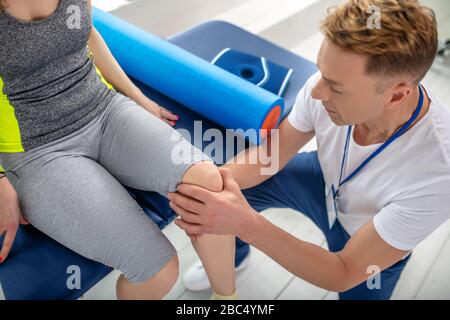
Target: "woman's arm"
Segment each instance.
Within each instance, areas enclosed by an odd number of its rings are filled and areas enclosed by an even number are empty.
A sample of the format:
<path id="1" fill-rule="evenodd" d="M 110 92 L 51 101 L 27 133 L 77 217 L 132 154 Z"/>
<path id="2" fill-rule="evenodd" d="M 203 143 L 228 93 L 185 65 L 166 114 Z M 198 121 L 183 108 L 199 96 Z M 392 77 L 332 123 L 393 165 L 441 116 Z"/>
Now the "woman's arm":
<path id="1" fill-rule="evenodd" d="M 129 78 L 123 70 L 110 51 L 107 45 L 97 30 L 93 27 L 88 43 L 89 48 L 93 55 L 95 64 L 98 68 L 106 80 L 119 92 L 130 98 L 150 112 L 154 114 L 173 126 L 178 119 L 178 117 L 165 109 L 160 107 L 154 102 L 145 96 L 141 91 Z M 88 0 L 88 5 L 91 14 L 91 0 Z"/>

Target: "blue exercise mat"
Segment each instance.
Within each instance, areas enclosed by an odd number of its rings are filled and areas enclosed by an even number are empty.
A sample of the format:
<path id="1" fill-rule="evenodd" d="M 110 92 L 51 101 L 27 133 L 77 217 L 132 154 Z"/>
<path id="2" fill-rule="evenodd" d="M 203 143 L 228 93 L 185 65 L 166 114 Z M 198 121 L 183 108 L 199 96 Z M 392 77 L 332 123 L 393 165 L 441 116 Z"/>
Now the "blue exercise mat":
<path id="1" fill-rule="evenodd" d="M 292 76 L 293 70 L 277 64 L 269 60 L 264 57 L 260 57 L 229 48 L 225 48 L 213 59 L 212 63 L 247 81 L 251 82 L 255 85 L 282 97 L 288 85 L 290 77 Z"/>
<path id="2" fill-rule="evenodd" d="M 257 135 L 248 135 L 251 142 L 257 144 L 266 136 L 266 131 L 259 134 L 261 129 L 271 130 L 277 127 L 284 109 L 284 101 L 278 96 L 226 71 L 183 49 L 174 45 L 106 12 L 93 8 L 93 23 L 126 73 L 161 93 L 168 96 L 194 111 L 226 128 L 238 130 L 244 132 L 250 129 L 257 130 Z"/>
<path id="3" fill-rule="evenodd" d="M 7 299 L 77 299 L 112 270 L 108 267 L 83 257 L 64 247 L 31 226 L 20 226 L 17 237 L 8 259 L 0 265 L 0 283 Z M 222 50 L 229 47 L 258 56 L 263 56 L 278 64 L 288 66 L 294 71 L 284 95 L 286 106 L 283 116 L 287 115 L 294 104 L 296 95 L 309 77 L 317 70 L 314 64 L 290 52 L 244 30 L 224 22 L 213 21 L 200 25 L 171 38 L 170 42 L 210 62 Z M 147 96 L 168 109 L 180 115 L 180 119 L 177 123 L 177 129 L 183 129 L 194 134 L 194 122 L 201 120 L 202 125 L 201 135 L 207 130 L 213 128 L 225 134 L 225 128 L 195 112 L 130 76 L 135 83 Z M 165 198 L 156 193 L 126 188 L 144 209 L 144 211 L 162 228 L 174 219 L 174 214 Z M 81 289 L 68 289 L 66 284 L 68 276 L 67 269 L 72 265 L 80 266 L 81 274 Z M 222 161 L 218 160 L 218 164 L 223 163 L 233 156 L 236 151 L 228 155 L 224 153 Z M 205 140 L 195 145 L 203 150 L 209 144 Z M 0 236 L 0 246 L 4 240 Z M 140 61 L 139 56 L 136 61 Z"/>

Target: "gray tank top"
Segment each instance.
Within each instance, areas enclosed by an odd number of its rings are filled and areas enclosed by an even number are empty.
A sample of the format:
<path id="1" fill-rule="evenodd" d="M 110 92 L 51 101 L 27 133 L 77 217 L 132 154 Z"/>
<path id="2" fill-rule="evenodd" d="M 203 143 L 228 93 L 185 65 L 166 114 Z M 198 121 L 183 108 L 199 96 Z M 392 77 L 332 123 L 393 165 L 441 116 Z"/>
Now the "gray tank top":
<path id="1" fill-rule="evenodd" d="M 0 152 L 9 152 L 18 151 L 18 144 L 26 151 L 63 137 L 83 127 L 103 111 L 115 94 L 111 86 L 107 84 L 95 66 L 87 44 L 92 29 L 87 0 L 60 0 L 58 7 L 52 15 L 42 20 L 30 21 L 22 21 L 5 12 L 0 12 L 0 96 L 0 147 Z"/>

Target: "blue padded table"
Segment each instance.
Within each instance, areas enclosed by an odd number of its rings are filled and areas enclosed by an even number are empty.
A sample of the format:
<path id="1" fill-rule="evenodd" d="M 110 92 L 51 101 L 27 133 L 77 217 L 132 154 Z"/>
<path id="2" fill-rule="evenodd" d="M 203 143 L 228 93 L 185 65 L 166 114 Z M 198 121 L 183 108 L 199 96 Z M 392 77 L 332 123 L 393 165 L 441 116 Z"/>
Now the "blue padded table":
<path id="1" fill-rule="evenodd" d="M 109 267 L 85 258 L 66 248 L 31 226 L 21 226 L 10 254 L 4 263 L 0 265 L 0 282 L 6 299 L 77 299 L 113 270 Z M 172 37 L 169 41 L 210 62 L 224 48 L 231 48 L 258 56 L 263 56 L 276 63 L 295 70 L 284 95 L 285 101 L 285 108 L 284 117 L 288 114 L 294 103 L 297 94 L 308 78 L 317 70 L 314 64 L 257 36 L 235 26 L 221 21 L 214 21 L 205 23 Z M 213 127 L 225 133 L 225 129 L 195 113 L 167 97 L 162 95 L 134 79 L 133 80 L 146 95 L 161 105 L 179 115 L 181 119 L 177 123 L 177 129 L 185 129 L 193 133 L 194 121 L 202 121 L 202 132 Z M 142 207 L 148 216 L 154 220 L 162 229 L 175 218 L 174 214 L 165 198 L 153 192 L 149 192 L 127 188 L 130 193 Z M 72 274 L 69 266 L 77 266 L 81 277 L 80 288 L 69 289 L 67 284 Z M 218 160 L 218 165 L 227 160 L 224 152 L 223 161 Z M 207 144 L 201 145 L 195 145 L 203 149 Z M 0 246 L 3 242 L 3 237 L 0 237 Z M 136 57 L 137 64 L 140 57 Z"/>

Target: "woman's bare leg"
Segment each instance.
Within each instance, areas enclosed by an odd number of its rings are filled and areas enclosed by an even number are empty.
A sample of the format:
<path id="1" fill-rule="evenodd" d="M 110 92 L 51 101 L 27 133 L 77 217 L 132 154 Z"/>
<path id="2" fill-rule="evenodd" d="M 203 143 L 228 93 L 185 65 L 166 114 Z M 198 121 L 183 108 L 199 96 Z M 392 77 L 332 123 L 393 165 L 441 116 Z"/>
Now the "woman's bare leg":
<path id="1" fill-rule="evenodd" d="M 196 240 L 192 240 L 193 245 L 202 262 L 211 284 L 212 288 L 216 294 L 223 296 L 230 296 L 234 294 L 236 290 L 235 283 L 235 270 L 234 266 L 235 254 L 235 237 L 226 235 L 208 235 L 199 236 Z M 195 184 L 212 191 L 220 192 L 223 187 L 222 177 L 217 167 L 213 164 L 209 162 L 201 162 L 191 167 L 185 174 L 182 181 L 185 183 Z"/>
<path id="2" fill-rule="evenodd" d="M 178 257 L 174 256 L 158 273 L 143 283 L 135 284 L 130 282 L 122 275 L 118 278 L 116 286 L 116 295 L 119 300 L 153 300 L 162 299 L 167 294 L 177 281 L 179 272 Z"/>

